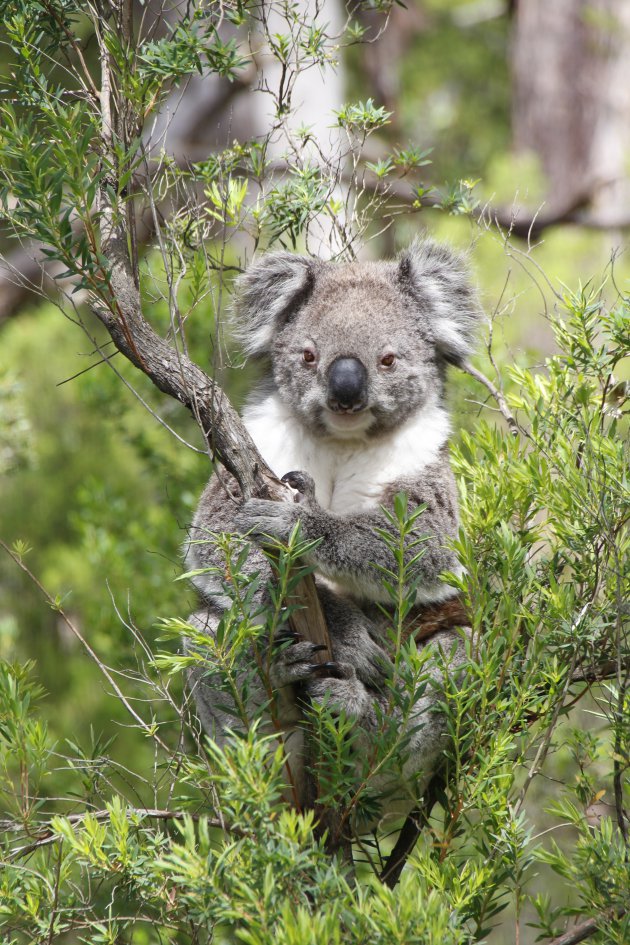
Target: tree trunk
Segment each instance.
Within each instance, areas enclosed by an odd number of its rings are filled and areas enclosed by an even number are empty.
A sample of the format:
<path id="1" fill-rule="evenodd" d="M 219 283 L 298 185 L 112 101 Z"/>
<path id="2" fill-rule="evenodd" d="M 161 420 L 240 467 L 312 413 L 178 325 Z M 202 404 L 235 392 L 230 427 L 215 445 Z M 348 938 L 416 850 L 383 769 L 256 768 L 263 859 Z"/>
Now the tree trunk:
<path id="1" fill-rule="evenodd" d="M 629 199 L 628 160 L 630 156 L 630 4 L 622 0 L 523 0 L 517 6 L 513 44 L 513 122 L 514 144 L 517 152 L 533 151 L 538 157 L 548 183 L 547 206 L 552 213 L 588 205 L 600 223 L 613 227 L 620 220 Z"/>

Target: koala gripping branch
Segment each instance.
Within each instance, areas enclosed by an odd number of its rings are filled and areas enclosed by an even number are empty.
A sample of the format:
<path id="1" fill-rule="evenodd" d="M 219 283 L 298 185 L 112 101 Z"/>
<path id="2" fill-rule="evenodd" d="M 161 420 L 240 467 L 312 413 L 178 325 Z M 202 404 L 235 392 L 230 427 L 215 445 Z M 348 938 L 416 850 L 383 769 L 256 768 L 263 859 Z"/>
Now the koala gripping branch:
<path id="1" fill-rule="evenodd" d="M 149 377 L 159 390 L 175 398 L 191 410 L 202 431 L 211 455 L 219 460 L 238 482 L 244 498 L 259 497 L 286 501 L 290 491 L 286 485 L 280 482 L 263 460 L 238 414 L 221 388 L 197 365 L 185 355 L 156 334 L 142 314 L 139 294 L 134 281 L 126 250 L 126 242 L 121 235 L 112 235 L 107 242 L 107 257 L 111 267 L 106 290 L 101 298 L 93 303 L 93 311 L 106 328 L 118 350 L 139 369 Z M 324 661 L 332 656 L 330 639 L 312 577 L 301 580 L 291 601 L 302 605 L 295 610 L 291 619 L 292 627 L 306 639 L 326 645 L 328 653 L 316 654 Z"/>
<path id="2" fill-rule="evenodd" d="M 117 349 L 138 368 L 149 377 L 159 390 L 175 398 L 191 410 L 202 431 L 211 455 L 216 457 L 236 479 L 245 498 L 256 497 L 287 500 L 288 487 L 277 479 L 261 457 L 239 416 L 220 387 L 200 368 L 185 355 L 156 334 L 142 314 L 139 294 L 132 275 L 124 240 L 112 237 L 108 242 L 108 257 L 111 267 L 107 290 L 92 306 L 94 313 L 105 326 Z M 305 639 L 325 646 L 326 650 L 314 653 L 312 659 L 323 662 L 333 657 L 331 642 L 313 579 L 308 575 L 298 583 L 292 594 L 291 603 L 297 605 L 290 618 L 291 627 Z M 327 830 L 327 847 L 332 854 L 341 846 L 348 860 L 344 845 L 345 841 L 337 827 L 338 817 L 335 811 L 319 811 L 320 831 Z"/>

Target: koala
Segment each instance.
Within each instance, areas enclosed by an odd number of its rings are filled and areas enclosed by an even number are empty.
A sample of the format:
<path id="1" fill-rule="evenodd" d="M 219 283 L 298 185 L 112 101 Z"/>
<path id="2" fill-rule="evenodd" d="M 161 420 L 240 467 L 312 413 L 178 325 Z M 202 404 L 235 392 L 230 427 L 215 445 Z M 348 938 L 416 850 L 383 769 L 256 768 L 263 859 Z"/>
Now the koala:
<path id="1" fill-rule="evenodd" d="M 354 719 L 367 739 L 386 709 L 384 682 L 391 671 L 391 648 L 386 631 L 388 596 L 382 582 L 382 568 L 396 570 L 393 557 L 376 530 L 390 528 L 382 507 L 391 508 L 397 492 L 406 492 L 410 508 L 426 505 L 416 527 L 425 538 L 423 555 L 412 565 L 417 604 L 409 617 L 410 627 L 430 615 L 436 631 L 423 646 L 441 649 L 456 667 L 463 659 L 462 634 L 454 628 L 466 624 L 454 590 L 441 575 L 458 571 L 458 562 L 448 543 L 458 531 L 457 494 L 448 456 L 449 418 L 444 398 L 447 364 L 460 362 L 473 347 L 480 309 L 462 257 L 429 240 L 416 242 L 394 261 L 355 263 L 326 262 L 286 252 L 265 254 L 237 280 L 233 317 L 246 353 L 265 362 L 268 371 L 244 408 L 243 421 L 267 464 L 294 489 L 296 501 L 242 500 L 237 483 L 223 470 L 214 475 L 203 493 L 191 527 L 186 560 L 203 605 L 189 621 L 205 634 L 214 634 L 227 603 L 213 543 L 202 541 L 211 532 L 240 532 L 254 543 L 248 567 L 271 580 L 271 570 L 260 549 L 270 537 L 285 542 L 299 521 L 304 540 L 319 540 L 309 554 L 334 651 L 324 665 L 313 662 L 315 645 L 291 635 L 272 657 L 270 672 L 289 752 L 300 759 L 300 709 L 295 692 L 326 703 Z M 445 745 L 444 723 L 436 709 L 435 688 L 427 690 L 414 705 L 400 793 L 410 808 L 424 788 Z M 203 727 L 217 739 L 234 724 L 222 694 L 214 692 L 212 672 L 194 671 L 190 681 Z M 428 674 L 439 684 L 438 662 Z"/>

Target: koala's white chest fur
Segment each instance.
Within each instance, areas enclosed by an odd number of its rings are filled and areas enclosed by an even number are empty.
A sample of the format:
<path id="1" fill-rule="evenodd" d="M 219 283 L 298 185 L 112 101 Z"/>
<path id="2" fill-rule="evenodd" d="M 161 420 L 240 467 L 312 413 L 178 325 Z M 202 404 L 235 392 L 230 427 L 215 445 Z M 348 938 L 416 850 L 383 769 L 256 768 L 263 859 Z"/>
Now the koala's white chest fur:
<path id="1" fill-rule="evenodd" d="M 318 503 L 324 508 L 341 515 L 362 511 L 380 504 L 384 487 L 398 480 L 416 476 L 425 467 L 436 460 L 448 437 L 449 423 L 446 413 L 439 405 L 429 405 L 389 434 L 374 440 L 345 440 L 312 437 L 285 403 L 275 393 L 245 409 L 243 418 L 246 426 L 266 462 L 279 477 L 292 470 L 308 472 L 314 478 Z"/>

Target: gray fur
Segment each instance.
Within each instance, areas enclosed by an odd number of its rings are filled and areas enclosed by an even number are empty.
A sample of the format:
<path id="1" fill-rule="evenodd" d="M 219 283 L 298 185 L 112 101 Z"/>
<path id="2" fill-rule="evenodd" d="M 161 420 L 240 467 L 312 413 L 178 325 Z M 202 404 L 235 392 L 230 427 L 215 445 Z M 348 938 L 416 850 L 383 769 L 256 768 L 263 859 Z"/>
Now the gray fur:
<path id="1" fill-rule="evenodd" d="M 283 252 L 262 257 L 238 281 L 234 314 L 238 333 L 249 352 L 269 358 L 269 373 L 243 416 L 263 456 L 279 477 L 298 468 L 299 501 L 286 503 L 255 499 L 243 503 L 236 483 L 224 472 L 212 478 L 201 499 L 192 527 L 186 562 L 191 570 L 221 566 L 214 545 L 198 542 L 210 532 L 239 531 L 255 540 L 247 567 L 269 579 L 269 567 L 258 547 L 268 535 L 285 541 L 298 520 L 305 539 L 321 539 L 311 556 L 335 652 L 330 674 L 313 673 L 310 645 L 299 641 L 279 651 L 270 676 L 280 695 L 282 721 L 290 742 L 300 741 L 296 726 L 299 714 L 291 694 L 297 681 L 316 699 L 328 699 L 345 710 L 367 734 L 387 701 L 385 682 L 391 669 L 382 619 L 374 603 L 387 600 L 379 568 L 395 569 L 393 559 L 374 529 L 388 527 L 380 506 L 391 507 L 397 491 L 408 493 L 410 509 L 423 502 L 427 509 L 418 521 L 418 533 L 430 536 L 415 567 L 419 604 L 448 599 L 454 592 L 440 575 L 458 566 L 448 543 L 458 530 L 456 489 L 448 460 L 448 420 L 443 403 L 446 363 L 463 358 L 471 348 L 480 311 L 463 260 L 445 247 L 419 241 L 393 262 L 350 264 L 324 263 Z M 414 709 L 406 774 L 416 777 L 421 791 L 444 744 L 443 723 L 432 709 L 437 697 L 427 691 Z M 339 357 L 359 359 L 367 374 L 367 405 L 355 414 L 331 409 L 327 381 L 331 364 Z M 218 707 L 211 677 L 197 673 L 192 680 L 201 723 L 217 738 L 229 724 Z M 205 573 L 194 578 L 207 609 L 192 618 L 195 625 L 212 634 L 225 604 L 218 578 Z M 461 637 L 446 631 L 429 644 L 448 649 L 458 640 L 450 659 L 462 661 Z M 437 685 L 440 675 L 435 664 L 429 674 Z M 396 355 L 392 366 L 382 364 L 382 357 Z M 304 361 L 304 349 L 315 354 L 314 362 Z"/>
<path id="2" fill-rule="evenodd" d="M 432 335 L 438 348 L 448 360 L 458 361 L 466 357 L 474 346 L 480 313 L 479 305 L 468 275 L 464 258 L 455 254 L 447 247 L 426 241 L 414 243 L 401 257 L 401 269 L 405 274 L 408 290 L 417 300 L 431 326 Z"/>
<path id="3" fill-rule="evenodd" d="M 268 353 L 274 335 L 281 326 L 283 318 L 301 295 L 308 293 L 318 261 L 286 252 L 278 252 L 264 256 L 240 277 L 233 315 L 237 335 L 248 355 L 259 355 Z"/>

